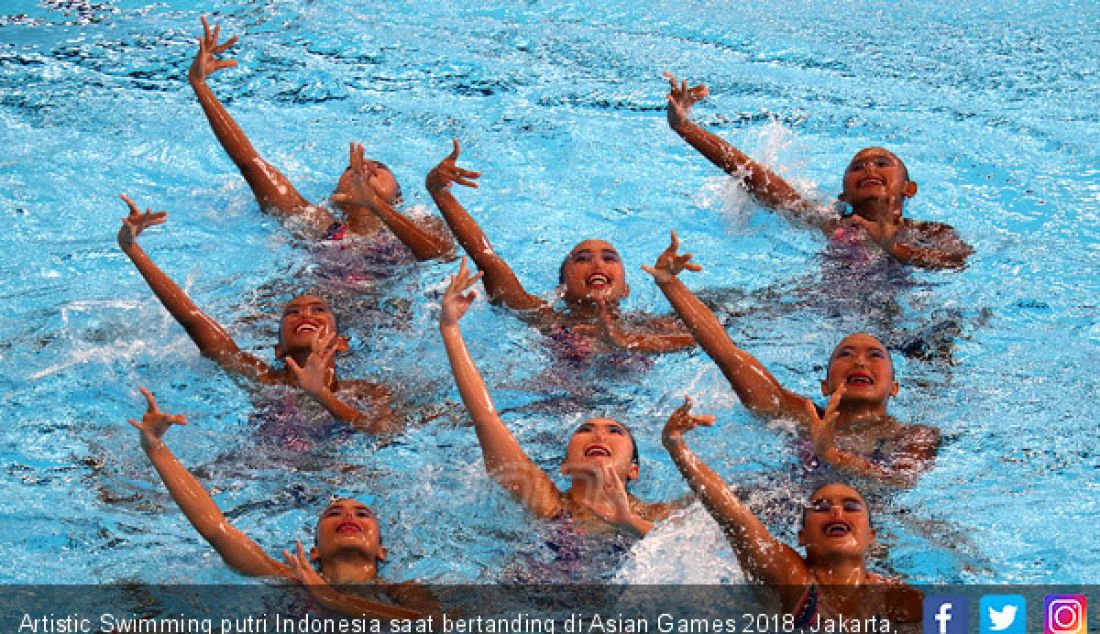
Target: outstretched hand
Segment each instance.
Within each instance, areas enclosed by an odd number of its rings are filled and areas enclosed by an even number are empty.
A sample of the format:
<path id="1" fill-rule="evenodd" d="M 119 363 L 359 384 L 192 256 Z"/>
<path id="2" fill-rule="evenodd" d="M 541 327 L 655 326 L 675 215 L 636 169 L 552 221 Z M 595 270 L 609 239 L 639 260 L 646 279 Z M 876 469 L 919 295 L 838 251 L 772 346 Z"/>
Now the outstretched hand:
<path id="1" fill-rule="evenodd" d="M 712 426 L 717 418 L 713 415 L 701 416 L 695 416 L 691 414 L 692 401 L 690 397 L 685 396 L 684 403 L 671 414 L 662 432 L 662 436 L 664 440 L 680 439 L 685 432 L 694 429 L 698 426 Z"/>
<path id="2" fill-rule="evenodd" d="M 299 386 L 309 394 L 315 397 L 322 395 L 328 390 L 333 383 L 335 375 L 335 366 L 334 361 L 335 355 L 343 342 L 336 332 L 327 333 L 321 330 L 311 343 L 311 351 L 304 366 L 299 366 L 292 356 L 286 356 L 286 364 L 296 379 Z"/>
<path id="3" fill-rule="evenodd" d="M 148 449 L 160 444 L 163 436 L 172 425 L 187 425 L 185 415 L 172 415 L 161 412 L 158 407 L 153 394 L 143 387 L 139 387 L 140 391 L 147 401 L 147 409 L 140 423 L 133 419 L 128 419 L 129 423 L 141 432 L 141 443 L 144 449 Z"/>
<path id="4" fill-rule="evenodd" d="M 478 184 L 474 179 L 479 178 L 481 173 L 458 167 L 456 163 L 461 151 L 458 139 L 453 137 L 453 151 L 430 171 L 427 176 L 425 182 L 426 187 L 429 192 L 438 192 L 449 188 L 452 183 L 457 183 L 464 186 L 477 188 Z"/>
<path id="5" fill-rule="evenodd" d="M 442 309 L 440 319 L 441 326 L 450 326 L 458 323 L 476 297 L 476 292 L 472 290 L 467 291 L 483 276 L 483 272 L 472 273 L 467 264 L 467 258 L 463 256 L 458 273 L 450 277 L 450 283 L 442 298 Z"/>
<path id="6" fill-rule="evenodd" d="M 193 82 L 202 82 L 210 75 L 219 70 L 236 66 L 238 61 L 230 59 L 219 59 L 215 56 L 222 54 L 237 42 L 238 37 L 234 36 L 222 44 L 218 43 L 220 32 L 220 25 L 215 26 L 212 33 L 205 15 L 201 19 L 205 33 L 198 39 L 199 49 L 189 71 L 189 79 Z"/>
<path id="7" fill-rule="evenodd" d="M 135 242 L 138 235 L 146 228 L 164 223 L 167 217 L 167 213 L 163 211 L 155 212 L 148 208 L 143 214 L 134 201 L 125 195 L 120 193 L 120 198 L 128 205 L 130 212 L 127 217 L 122 218 L 122 226 L 119 231 L 118 236 L 119 245 L 124 249 L 131 247 Z"/>
<path id="8" fill-rule="evenodd" d="M 658 258 L 653 267 L 643 265 L 642 269 L 653 276 L 658 283 L 666 282 L 676 277 L 681 271 L 686 270 L 697 272 L 702 270 L 702 266 L 691 261 L 693 254 L 678 255 L 679 242 L 678 237 L 672 230 L 670 245 Z"/>
<path id="9" fill-rule="evenodd" d="M 327 582 L 313 567 L 305 552 L 302 543 L 296 540 L 296 552 L 292 553 L 284 548 L 283 552 L 284 558 L 289 567 L 294 579 L 303 585 L 308 587 L 313 586 L 328 586 Z"/>
<path id="10" fill-rule="evenodd" d="M 671 73 L 666 71 L 663 75 L 670 82 L 670 92 L 668 96 L 667 117 L 669 125 L 674 129 L 690 121 L 690 110 L 695 103 L 704 99 L 709 93 L 709 89 L 702 84 L 689 88 L 686 80 L 680 81 Z"/>
<path id="11" fill-rule="evenodd" d="M 830 396 L 826 409 L 823 416 L 819 416 L 816 407 L 812 401 L 806 400 L 806 409 L 810 424 L 810 434 L 815 454 L 824 459 L 835 449 L 835 440 L 836 424 L 839 414 L 838 409 L 846 389 L 846 383 L 841 383 Z"/>

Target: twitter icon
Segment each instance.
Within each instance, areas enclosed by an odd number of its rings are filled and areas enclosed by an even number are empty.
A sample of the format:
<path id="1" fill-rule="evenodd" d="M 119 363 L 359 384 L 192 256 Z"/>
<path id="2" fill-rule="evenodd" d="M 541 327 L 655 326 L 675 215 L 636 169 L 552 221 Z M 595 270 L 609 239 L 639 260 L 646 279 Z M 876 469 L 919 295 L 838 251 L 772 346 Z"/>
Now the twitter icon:
<path id="1" fill-rule="evenodd" d="M 980 599 L 979 606 L 980 620 L 980 634 L 1026 634 L 1026 602 L 1024 597 L 1020 595 L 985 595 Z"/>

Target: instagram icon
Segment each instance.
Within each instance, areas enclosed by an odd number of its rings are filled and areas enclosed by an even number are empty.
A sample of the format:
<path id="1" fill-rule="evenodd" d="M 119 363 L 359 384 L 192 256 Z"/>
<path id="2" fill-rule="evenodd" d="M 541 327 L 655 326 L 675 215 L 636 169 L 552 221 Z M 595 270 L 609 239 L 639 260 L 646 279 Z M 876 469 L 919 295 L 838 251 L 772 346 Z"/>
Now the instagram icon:
<path id="1" fill-rule="evenodd" d="M 1085 595 L 1067 594 L 1065 595 L 1047 595 L 1044 600 L 1044 634 L 1087 634 L 1087 604 Z"/>

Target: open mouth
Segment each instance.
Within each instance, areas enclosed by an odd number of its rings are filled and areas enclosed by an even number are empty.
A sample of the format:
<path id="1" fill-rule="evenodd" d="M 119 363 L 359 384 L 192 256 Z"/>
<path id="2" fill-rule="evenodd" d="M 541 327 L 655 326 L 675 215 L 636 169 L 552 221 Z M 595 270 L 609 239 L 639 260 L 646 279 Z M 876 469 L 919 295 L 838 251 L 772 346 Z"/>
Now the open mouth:
<path id="1" fill-rule="evenodd" d="M 596 273 L 586 278 L 586 283 L 589 287 L 598 288 L 602 288 L 611 285 L 611 279 L 606 274 L 600 273 Z"/>
<path id="2" fill-rule="evenodd" d="M 311 322 L 302 322 L 296 327 L 295 332 L 296 334 L 307 333 L 314 333 L 319 331 L 319 326 Z"/>
<path id="3" fill-rule="evenodd" d="M 851 533 L 851 527 L 846 522 L 840 521 L 833 521 L 826 524 L 823 529 L 824 534 L 829 537 L 844 537 Z"/>
<path id="4" fill-rule="evenodd" d="M 882 186 L 886 183 L 884 180 L 878 177 L 868 177 L 860 180 L 857 184 L 861 187 L 872 186 Z"/>
<path id="5" fill-rule="evenodd" d="M 869 374 L 861 372 L 857 372 L 850 375 L 846 379 L 846 383 L 849 385 L 866 386 L 870 386 L 874 384 L 874 379 Z"/>
<path id="6" fill-rule="evenodd" d="M 338 525 L 336 529 L 336 534 L 359 534 L 363 533 L 363 528 L 356 523 L 348 521 L 350 522 L 343 522 Z"/>
<path id="7" fill-rule="evenodd" d="M 586 448 L 584 452 L 584 457 L 611 457 L 611 451 L 607 446 L 599 444 L 594 444 Z"/>

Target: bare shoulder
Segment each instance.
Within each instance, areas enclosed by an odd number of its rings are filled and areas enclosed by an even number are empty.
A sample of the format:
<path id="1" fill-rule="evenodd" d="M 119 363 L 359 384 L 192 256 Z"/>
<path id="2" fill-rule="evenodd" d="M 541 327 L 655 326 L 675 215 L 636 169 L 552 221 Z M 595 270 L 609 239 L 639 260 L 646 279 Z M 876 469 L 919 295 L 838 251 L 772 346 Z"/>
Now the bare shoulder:
<path id="1" fill-rule="evenodd" d="M 665 519 L 674 512 L 686 508 L 695 500 L 694 496 L 688 496 L 674 501 L 651 503 L 642 501 L 632 496 L 630 499 L 631 503 L 631 509 L 635 514 L 644 519 L 651 522 L 661 521 Z"/>

